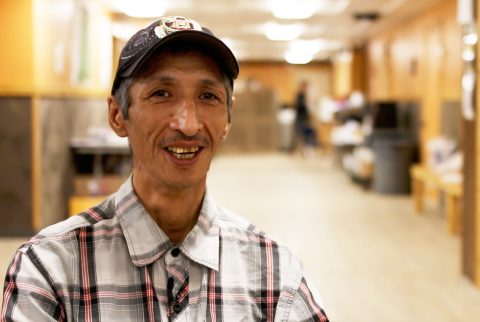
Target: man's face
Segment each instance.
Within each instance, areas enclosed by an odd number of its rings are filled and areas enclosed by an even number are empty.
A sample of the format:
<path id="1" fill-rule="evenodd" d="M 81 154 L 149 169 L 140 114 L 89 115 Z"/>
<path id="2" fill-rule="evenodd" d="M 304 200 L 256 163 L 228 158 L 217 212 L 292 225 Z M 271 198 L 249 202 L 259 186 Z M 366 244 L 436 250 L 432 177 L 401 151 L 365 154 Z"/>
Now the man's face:
<path id="1" fill-rule="evenodd" d="M 227 93 L 223 82 L 224 78 L 221 72 L 212 59 L 195 52 L 179 56 L 168 54 L 161 54 L 149 60 L 148 68 L 137 77 L 130 90 L 131 102 L 128 112 L 129 120 L 123 122 L 126 134 L 129 138 L 134 158 L 134 176 L 139 172 L 155 185 L 177 188 L 188 188 L 206 180 L 206 175 L 219 143 L 226 138 L 230 125 L 227 119 Z"/>

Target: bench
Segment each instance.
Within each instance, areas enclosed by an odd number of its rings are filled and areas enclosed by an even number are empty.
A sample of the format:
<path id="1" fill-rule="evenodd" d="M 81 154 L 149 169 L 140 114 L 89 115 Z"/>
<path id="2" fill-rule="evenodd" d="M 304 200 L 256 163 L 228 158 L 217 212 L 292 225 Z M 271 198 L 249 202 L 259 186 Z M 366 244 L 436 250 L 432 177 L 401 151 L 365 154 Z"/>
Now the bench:
<path id="1" fill-rule="evenodd" d="M 414 165 L 410 167 L 410 171 L 412 186 L 412 191 L 415 209 L 417 213 L 421 214 L 423 211 L 423 200 L 425 192 L 425 186 L 428 185 L 444 193 L 445 199 L 445 215 L 447 219 L 447 227 L 450 234 L 457 234 L 460 229 L 460 217 L 459 202 L 463 195 L 463 188 L 461 183 L 452 183 L 444 182 L 439 175 L 434 174 L 428 167 L 421 165 Z"/>

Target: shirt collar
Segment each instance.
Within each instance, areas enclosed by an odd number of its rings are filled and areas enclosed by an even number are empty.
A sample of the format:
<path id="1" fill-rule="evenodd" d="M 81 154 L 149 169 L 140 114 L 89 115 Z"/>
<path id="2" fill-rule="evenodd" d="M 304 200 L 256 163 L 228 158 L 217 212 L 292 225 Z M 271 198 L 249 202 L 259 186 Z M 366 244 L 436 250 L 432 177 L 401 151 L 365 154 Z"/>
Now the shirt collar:
<path id="1" fill-rule="evenodd" d="M 124 183 L 116 194 L 115 199 L 115 214 L 118 218 L 121 227 L 125 237 L 132 262 L 139 267 L 147 265 L 152 263 L 159 258 L 174 245 L 150 216 L 134 191 L 132 183 L 132 175 L 125 183 Z M 203 202 L 197 223 L 187 236 L 180 246 L 181 251 L 192 260 L 215 270 L 219 269 L 219 238 L 218 215 L 218 206 L 207 189 L 205 193 Z"/>

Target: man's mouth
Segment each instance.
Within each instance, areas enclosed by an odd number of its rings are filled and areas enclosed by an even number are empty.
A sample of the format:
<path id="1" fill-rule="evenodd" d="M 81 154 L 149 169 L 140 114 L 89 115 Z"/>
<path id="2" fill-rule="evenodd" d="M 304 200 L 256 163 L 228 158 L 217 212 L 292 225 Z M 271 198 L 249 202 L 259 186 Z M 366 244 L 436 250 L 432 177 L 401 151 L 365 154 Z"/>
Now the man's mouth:
<path id="1" fill-rule="evenodd" d="M 202 148 L 197 146 L 195 147 L 185 147 L 169 146 L 166 148 L 175 158 L 180 159 L 190 159 L 194 157 L 197 152 Z"/>

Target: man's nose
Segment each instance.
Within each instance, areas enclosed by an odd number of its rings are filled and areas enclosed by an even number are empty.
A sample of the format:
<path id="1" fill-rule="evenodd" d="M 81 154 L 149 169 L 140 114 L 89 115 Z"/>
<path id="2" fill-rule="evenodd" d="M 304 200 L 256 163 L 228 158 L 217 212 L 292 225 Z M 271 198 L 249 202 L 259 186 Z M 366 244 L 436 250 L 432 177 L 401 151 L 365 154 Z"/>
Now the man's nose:
<path id="1" fill-rule="evenodd" d="M 194 136 L 201 128 L 201 124 L 198 118 L 196 105 L 194 99 L 189 98 L 185 98 L 180 101 L 176 110 L 170 122 L 170 128 L 174 130 L 178 130 L 187 136 Z"/>

